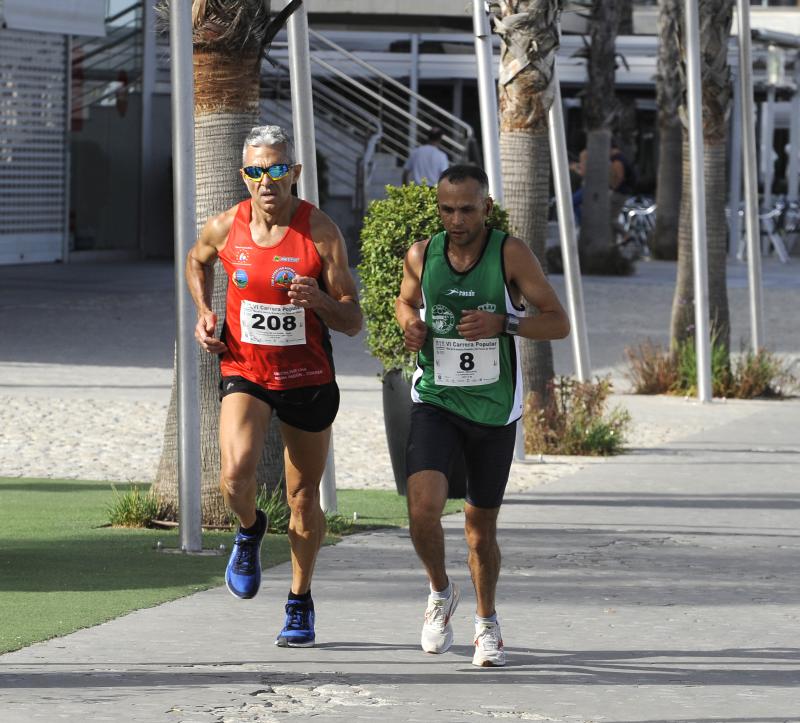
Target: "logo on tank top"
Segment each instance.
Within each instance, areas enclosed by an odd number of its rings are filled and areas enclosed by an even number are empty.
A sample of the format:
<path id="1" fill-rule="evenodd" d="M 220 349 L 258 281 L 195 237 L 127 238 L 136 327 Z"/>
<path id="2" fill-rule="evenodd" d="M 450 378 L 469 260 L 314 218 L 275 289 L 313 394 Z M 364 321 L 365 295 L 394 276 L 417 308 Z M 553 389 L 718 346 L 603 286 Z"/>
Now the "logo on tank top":
<path id="1" fill-rule="evenodd" d="M 250 252 L 246 249 L 241 250 L 237 250 L 234 254 L 234 261 L 239 264 L 244 265 L 249 265 L 250 257 Z"/>
<path id="2" fill-rule="evenodd" d="M 467 290 L 455 288 L 450 288 L 443 294 L 446 296 L 470 297 L 474 297 L 477 293 L 473 290 Z"/>
<path id="3" fill-rule="evenodd" d="M 271 278 L 272 286 L 288 290 L 293 280 L 297 274 L 295 270 L 289 267 L 280 267 L 274 271 Z"/>
<path id="4" fill-rule="evenodd" d="M 489 302 L 480 305 L 477 307 L 479 311 L 480 310 L 489 312 L 494 313 L 497 307 L 494 303 Z"/>
<path id="5" fill-rule="evenodd" d="M 439 334 L 446 334 L 452 329 L 455 324 L 455 317 L 452 311 L 447 307 L 441 304 L 437 304 L 432 307 L 432 326 L 435 332 Z"/>
<path id="6" fill-rule="evenodd" d="M 273 259 L 275 262 L 288 263 L 295 263 L 300 261 L 300 257 L 287 257 L 283 256 L 275 255 Z"/>
<path id="7" fill-rule="evenodd" d="M 242 289 L 246 288 L 249 280 L 248 275 L 246 271 L 242 269 L 237 269 L 232 273 L 231 277 L 234 284 L 237 288 Z"/>

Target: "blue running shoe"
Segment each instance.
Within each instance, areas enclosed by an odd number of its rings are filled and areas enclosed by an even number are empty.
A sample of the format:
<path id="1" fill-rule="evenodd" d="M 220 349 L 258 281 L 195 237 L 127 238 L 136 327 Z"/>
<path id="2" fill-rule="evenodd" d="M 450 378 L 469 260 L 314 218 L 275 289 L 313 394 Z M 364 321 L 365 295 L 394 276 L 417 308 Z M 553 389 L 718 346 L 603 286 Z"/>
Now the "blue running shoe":
<path id="1" fill-rule="evenodd" d="M 314 628 L 315 618 L 313 602 L 310 598 L 307 602 L 294 600 L 289 600 L 285 605 L 286 617 L 284 627 L 277 637 L 275 644 L 280 647 L 313 647 L 315 642 L 315 632 Z"/>
<path id="2" fill-rule="evenodd" d="M 260 531 L 257 535 L 247 535 L 242 533 L 240 528 L 235 537 L 232 551 L 227 565 L 225 579 L 228 590 L 235 596 L 242 599 L 253 598 L 259 590 L 261 579 L 261 573 L 260 550 L 263 537 L 267 530 L 268 523 L 266 514 L 258 509 L 256 513 Z"/>

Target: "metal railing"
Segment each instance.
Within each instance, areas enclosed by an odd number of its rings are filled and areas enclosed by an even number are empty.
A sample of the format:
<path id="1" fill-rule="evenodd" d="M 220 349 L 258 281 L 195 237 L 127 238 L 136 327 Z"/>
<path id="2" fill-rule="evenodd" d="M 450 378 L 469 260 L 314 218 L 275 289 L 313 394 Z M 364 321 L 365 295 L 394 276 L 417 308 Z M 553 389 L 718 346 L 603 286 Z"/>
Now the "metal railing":
<path id="1" fill-rule="evenodd" d="M 762 207 L 758 214 L 758 222 L 762 253 L 766 256 L 772 249 L 783 264 L 790 262 L 790 254 L 800 234 L 800 204 L 783 196 L 772 197 L 770 204 Z M 744 219 L 745 211 L 744 203 L 740 203 L 737 212 L 739 219 L 739 238 L 732 238 L 731 243 L 736 245 L 736 258 L 740 261 L 746 260 L 746 252 L 747 248 Z M 726 212 L 730 227 L 731 210 L 728 206 Z"/>
<path id="2" fill-rule="evenodd" d="M 340 191 L 346 189 L 352 195 L 354 209 L 365 208 L 377 153 L 389 154 L 401 164 L 429 129 L 437 127 L 443 130 L 442 148 L 453 162 L 477 157 L 477 148 L 472 127 L 457 117 L 318 32 L 309 29 L 312 66 L 315 70 L 312 81 L 317 143 L 324 156 L 336 160 L 328 166 L 328 181 Z M 106 38 L 75 37 L 73 41 L 73 95 L 71 100 L 73 117 L 87 113 L 90 106 L 118 100 L 119 94 L 139 90 L 142 70 L 141 33 L 141 2 L 133 3 L 106 20 L 108 31 Z M 291 116 L 288 65 L 280 58 L 288 43 L 277 39 L 273 44 L 271 56 L 275 65 L 265 62 L 262 67 L 262 105 L 273 100 L 273 106 L 265 109 L 267 116 L 291 127 Z M 168 58 L 160 57 L 159 74 L 168 67 Z"/>
<path id="3" fill-rule="evenodd" d="M 104 103 L 122 92 L 128 93 L 137 88 L 141 77 L 142 62 L 141 47 L 141 2 L 135 2 L 106 19 L 107 35 L 102 38 L 76 36 L 72 44 L 72 61 L 73 89 L 71 103 L 73 117 L 82 114 L 90 106 Z"/>
<path id="4" fill-rule="evenodd" d="M 339 191 L 334 195 L 352 195 L 354 208 L 363 208 L 366 190 L 371 178 L 375 152 L 383 133 L 383 127 L 378 119 L 350 100 L 338 94 L 316 78 L 312 77 L 312 86 L 315 115 L 315 128 L 317 147 L 325 157 L 334 161 L 328 164 L 327 171 L 328 183 Z M 291 127 L 292 122 L 288 67 L 279 61 L 275 66 L 264 64 L 262 71 L 262 103 L 267 119 Z"/>
<path id="5" fill-rule="evenodd" d="M 454 160 L 464 160 L 474 153 L 475 143 L 473 130 L 471 126 L 452 114 L 316 31 L 309 31 L 313 63 L 320 69 L 319 76 L 328 85 L 344 97 L 361 106 L 380 120 L 383 126 L 383 137 L 380 149 L 404 160 L 410 151 L 409 138 L 412 146 L 434 126 L 443 130 L 442 149 Z"/>

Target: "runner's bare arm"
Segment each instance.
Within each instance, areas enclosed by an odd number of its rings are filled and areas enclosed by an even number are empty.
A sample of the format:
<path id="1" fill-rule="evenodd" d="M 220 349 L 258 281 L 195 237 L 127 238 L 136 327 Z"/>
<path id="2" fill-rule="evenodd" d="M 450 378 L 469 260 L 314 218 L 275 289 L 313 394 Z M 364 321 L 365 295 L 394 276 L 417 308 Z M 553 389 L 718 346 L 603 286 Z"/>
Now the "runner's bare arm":
<path id="1" fill-rule="evenodd" d="M 198 239 L 187 255 L 185 275 L 190 293 L 197 309 L 198 319 L 194 334 L 201 347 L 210 353 L 221 353 L 227 350 L 226 345 L 214 337 L 217 322 L 217 318 L 211 308 L 211 301 L 214 277 L 214 265 L 219 252 L 224 245 L 235 214 L 235 208 L 209 219 L 203 228 Z"/>
<path id="2" fill-rule="evenodd" d="M 569 332 L 569 320 L 554 291 L 545 276 L 538 261 L 528 246 L 518 238 L 509 237 L 504 244 L 504 265 L 508 275 L 508 284 L 514 301 L 517 305 L 522 298 L 539 311 L 539 315 L 522 317 L 518 333 L 519 336 L 537 340 L 559 339 L 565 337 Z M 457 330 L 465 340 L 473 341 L 495 337 L 503 333 L 505 325 L 505 313 L 494 313 L 475 309 L 463 311 Z"/>
<path id="3" fill-rule="evenodd" d="M 396 319 L 404 334 L 405 347 L 410 351 L 416 352 L 421 349 L 427 336 L 427 326 L 419 315 L 419 309 L 422 303 L 421 276 L 425 251 L 428 241 L 421 241 L 412 245 L 405 257 L 403 275 L 401 283 L 400 293 L 395 303 Z"/>
<path id="4" fill-rule="evenodd" d="M 350 272 L 345 244 L 340 230 L 330 218 L 318 209 L 313 209 L 311 219 L 311 232 L 312 238 L 322 261 L 322 272 L 321 276 L 324 286 L 324 291 L 315 278 L 297 275 L 292 281 L 288 296 L 295 305 L 314 310 L 329 328 L 353 336 L 361 330 L 363 319 L 358 301 L 356 285 Z"/>
<path id="5" fill-rule="evenodd" d="M 512 293 L 518 291 L 528 304 L 535 307 L 539 313 L 535 316 L 522 317 L 519 332 L 520 336 L 536 340 L 551 340 L 564 338 L 570 333 L 570 324 L 568 316 L 560 302 L 556 293 L 546 277 L 539 262 L 529 247 L 520 238 L 508 237 L 504 250 L 504 262 L 508 275 L 508 280 Z"/>

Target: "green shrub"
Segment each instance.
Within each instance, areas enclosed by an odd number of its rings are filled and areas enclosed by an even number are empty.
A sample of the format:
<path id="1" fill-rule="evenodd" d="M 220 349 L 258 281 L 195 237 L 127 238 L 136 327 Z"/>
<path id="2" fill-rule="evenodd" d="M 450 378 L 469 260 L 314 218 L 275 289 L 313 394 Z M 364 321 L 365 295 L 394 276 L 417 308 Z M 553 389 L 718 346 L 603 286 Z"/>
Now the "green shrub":
<path id="1" fill-rule="evenodd" d="M 648 340 L 636 347 L 627 347 L 625 351 L 629 366 L 626 375 L 632 386 L 635 394 L 658 394 L 665 393 L 677 386 L 678 374 L 674 356 L 662 347 Z"/>
<path id="2" fill-rule="evenodd" d="M 132 485 L 128 491 L 120 493 L 113 484 L 112 489 L 114 493 L 114 499 L 108 506 L 109 523 L 115 527 L 137 528 L 150 526 L 151 520 L 158 518 L 159 508 L 158 501 L 151 491 L 143 491 L 136 485 Z"/>
<path id="3" fill-rule="evenodd" d="M 773 353 L 761 348 L 755 353 L 750 350 L 743 351 L 734 362 L 733 375 L 735 382 L 735 388 L 730 396 L 746 399 L 758 397 L 784 397 L 797 383 L 797 379 L 791 374 L 790 367 Z"/>
<path id="4" fill-rule="evenodd" d="M 256 507 L 264 511 L 268 518 L 268 532 L 272 534 L 284 534 L 288 532 L 291 514 L 290 508 L 284 496 L 284 486 L 282 482 L 270 492 L 263 488 L 259 488 L 256 499 Z M 333 535 L 343 535 L 352 532 L 354 528 L 354 522 L 338 514 L 330 514 L 326 516 L 327 532 Z M 231 526 L 235 527 L 238 523 L 238 519 L 231 511 L 230 516 Z"/>
<path id="5" fill-rule="evenodd" d="M 717 397 L 746 399 L 783 396 L 798 383 L 790 369 L 777 355 L 763 348 L 756 352 L 744 349 L 732 359 L 723 345 L 712 340 L 711 359 L 712 394 Z M 690 339 L 673 353 L 648 341 L 635 348 L 626 348 L 629 365 L 627 375 L 633 386 L 634 394 L 655 394 L 696 395 L 697 359 L 694 341 Z"/>
<path id="6" fill-rule="evenodd" d="M 402 369 L 409 373 L 413 370 L 415 355 L 407 352 L 404 347 L 403 336 L 395 320 L 395 301 L 398 295 L 403 272 L 403 259 L 409 247 L 415 242 L 429 237 L 442 230 L 437 208 L 436 188 L 411 184 L 398 187 L 386 186 L 387 198 L 373 201 L 369 205 L 361 232 L 361 260 L 358 270 L 362 286 L 361 305 L 366 318 L 367 345 L 371 353 L 382 363 L 384 370 Z M 508 215 L 496 204 L 489 219 L 489 225 L 508 231 Z"/>
<path id="7" fill-rule="evenodd" d="M 268 530 L 270 533 L 281 534 L 286 533 L 288 529 L 290 517 L 290 509 L 285 499 L 283 491 L 284 487 L 282 483 L 269 492 L 263 487 L 259 487 L 256 498 L 256 507 L 264 511 L 268 518 Z M 234 516 L 232 521 L 235 525 L 238 519 Z"/>
<path id="8" fill-rule="evenodd" d="M 697 391 L 696 385 L 697 379 L 697 357 L 694 340 L 690 339 L 678 347 L 676 358 L 677 380 L 675 389 L 677 393 L 696 397 Z M 731 396 L 730 392 L 734 385 L 730 367 L 729 353 L 725 346 L 712 339 L 711 348 L 711 369 L 712 395 L 716 397 L 724 397 Z"/>
<path id="9" fill-rule="evenodd" d="M 327 514 L 326 519 L 327 533 L 333 535 L 339 536 L 349 534 L 355 530 L 355 521 L 351 518 L 346 517 L 340 514 Z"/>
<path id="10" fill-rule="evenodd" d="M 524 419 L 526 453 L 603 456 L 621 453 L 626 432 L 631 420 L 628 412 L 618 407 L 606 414 L 605 406 L 612 387 L 610 380 L 598 378 L 596 382 L 580 382 L 570 378 L 560 377 L 549 384 L 548 400 L 544 408 L 538 405 L 533 395 L 528 395 Z"/>

